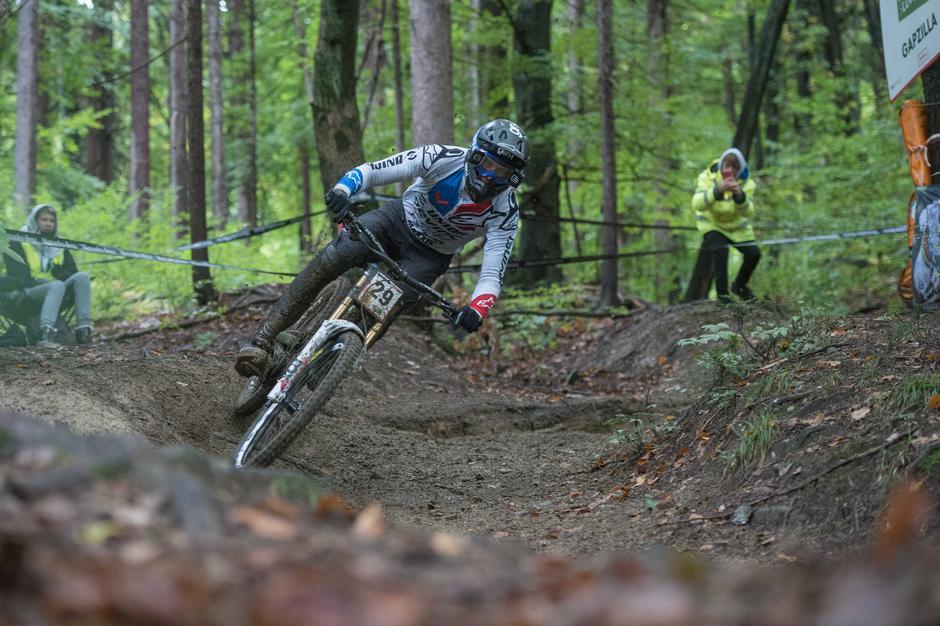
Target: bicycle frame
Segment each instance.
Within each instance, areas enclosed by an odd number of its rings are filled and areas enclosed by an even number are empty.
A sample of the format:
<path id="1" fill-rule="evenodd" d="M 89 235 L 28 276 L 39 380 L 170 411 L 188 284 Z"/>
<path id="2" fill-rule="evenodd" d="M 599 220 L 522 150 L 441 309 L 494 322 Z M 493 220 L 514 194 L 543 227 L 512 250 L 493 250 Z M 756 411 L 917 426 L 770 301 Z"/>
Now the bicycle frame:
<path id="1" fill-rule="evenodd" d="M 351 235 L 364 243 L 386 266 L 386 272 L 376 263 L 370 263 L 362 277 L 354 284 L 346 296 L 299 352 L 268 394 L 268 399 L 279 403 L 284 401 L 288 392 L 309 363 L 316 358 L 318 350 L 329 338 L 338 333 L 351 330 L 363 337 L 364 351 L 368 351 L 387 330 L 405 305 L 400 293 L 394 305 L 386 309 L 377 307 L 382 314 L 376 314 L 376 307 L 371 307 L 364 301 L 367 286 L 376 281 L 377 277 L 386 276 L 410 286 L 418 291 L 422 297 L 443 310 L 451 319 L 456 311 L 456 306 L 431 287 L 413 278 L 396 262 L 388 256 L 374 235 L 363 226 L 354 215 L 350 215 L 346 223 Z M 367 314 L 374 322 L 366 329 L 348 320 L 348 312 L 354 308 L 359 311 L 364 321 Z"/>

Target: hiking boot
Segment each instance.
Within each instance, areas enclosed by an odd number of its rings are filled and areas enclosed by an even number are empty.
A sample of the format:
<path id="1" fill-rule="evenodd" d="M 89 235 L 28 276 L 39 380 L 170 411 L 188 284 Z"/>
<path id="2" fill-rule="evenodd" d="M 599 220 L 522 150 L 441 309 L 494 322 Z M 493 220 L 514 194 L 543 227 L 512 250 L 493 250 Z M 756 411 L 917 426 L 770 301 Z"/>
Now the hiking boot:
<path id="1" fill-rule="evenodd" d="M 56 333 L 56 329 L 53 327 L 42 327 L 40 330 L 39 339 L 36 343 L 37 347 L 46 348 L 58 348 L 62 346 L 55 341 Z"/>
<path id="2" fill-rule="evenodd" d="M 756 299 L 756 297 L 752 291 L 745 285 L 739 285 L 735 280 L 731 286 L 731 292 L 738 296 L 741 300 L 746 301 L 752 301 Z"/>
<path id="3" fill-rule="evenodd" d="M 242 345 L 236 358 L 235 370 L 242 376 L 247 378 L 253 376 L 261 377 L 266 370 L 270 356 L 268 350 L 253 341 L 253 342 Z"/>
<path id="4" fill-rule="evenodd" d="M 88 345 L 92 343 L 91 328 L 86 326 L 84 327 L 80 327 L 75 329 L 74 336 L 75 334 L 75 340 L 78 345 Z"/>

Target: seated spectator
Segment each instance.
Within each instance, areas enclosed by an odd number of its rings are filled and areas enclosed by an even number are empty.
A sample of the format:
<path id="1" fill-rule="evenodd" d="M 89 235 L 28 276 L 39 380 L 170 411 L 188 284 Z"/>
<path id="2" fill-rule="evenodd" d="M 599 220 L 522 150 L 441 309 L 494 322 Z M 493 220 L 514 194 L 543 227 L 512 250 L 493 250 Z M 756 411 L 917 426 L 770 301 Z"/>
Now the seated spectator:
<path id="1" fill-rule="evenodd" d="M 39 324 L 39 346 L 55 346 L 56 328 L 63 301 L 68 295 L 72 298 L 75 308 L 75 339 L 78 344 L 89 344 L 91 340 L 91 291 L 89 274 L 78 270 L 70 251 L 43 243 L 22 245 L 18 242 L 10 242 L 10 249 L 19 255 L 23 263 L 9 256 L 4 256 L 8 276 L 15 281 L 25 300 L 41 306 Z M 57 233 L 57 217 L 55 208 L 47 204 L 39 204 L 32 209 L 25 225 L 21 230 L 37 234 L 43 237 L 55 237 Z"/>

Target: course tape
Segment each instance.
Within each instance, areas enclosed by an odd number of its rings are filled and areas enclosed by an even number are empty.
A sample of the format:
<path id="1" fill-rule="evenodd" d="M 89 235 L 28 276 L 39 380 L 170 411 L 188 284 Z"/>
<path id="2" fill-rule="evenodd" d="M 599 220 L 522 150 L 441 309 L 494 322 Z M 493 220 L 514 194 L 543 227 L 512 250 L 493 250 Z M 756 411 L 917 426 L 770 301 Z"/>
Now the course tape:
<path id="1" fill-rule="evenodd" d="M 291 225 L 302 221 L 307 218 L 324 214 L 327 211 L 319 211 L 321 212 L 308 213 L 277 221 L 261 226 L 250 228 L 246 227 L 234 232 L 208 239 L 173 248 L 180 251 L 206 248 L 217 244 L 230 242 L 248 238 L 259 235 Z"/>
<path id="2" fill-rule="evenodd" d="M 33 233 L 8 229 L 4 229 L 10 241 L 24 243 L 43 244 L 60 248 L 119 257 L 191 266 L 231 270 L 281 276 L 293 276 L 297 274 L 253 268 L 246 268 L 237 266 L 185 259 L 109 246 L 104 246 L 81 241 L 52 237 L 42 237 Z"/>
<path id="3" fill-rule="evenodd" d="M 895 227 L 885 228 L 879 228 L 830 234 L 765 240 L 758 242 L 761 245 L 780 245 L 796 243 L 808 241 L 823 241 L 856 238 L 886 234 L 907 233 L 907 225 Z"/>
<path id="4" fill-rule="evenodd" d="M 305 219 L 326 214 L 326 210 L 316 212 L 306 213 L 267 224 L 251 228 L 246 227 L 234 232 L 181 246 L 173 249 L 181 251 L 206 248 L 218 244 L 241 240 L 273 231 L 300 222 Z M 363 204 L 370 201 L 389 201 L 398 199 L 398 196 L 388 196 L 380 194 L 362 192 L 350 198 L 351 204 Z"/>

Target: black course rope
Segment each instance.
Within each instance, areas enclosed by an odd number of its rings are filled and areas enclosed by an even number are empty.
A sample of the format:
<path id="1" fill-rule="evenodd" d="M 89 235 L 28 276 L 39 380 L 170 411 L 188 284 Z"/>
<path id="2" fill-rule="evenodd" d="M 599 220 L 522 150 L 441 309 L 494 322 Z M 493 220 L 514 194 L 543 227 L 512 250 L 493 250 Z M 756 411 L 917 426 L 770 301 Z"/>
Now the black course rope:
<path id="1" fill-rule="evenodd" d="M 206 248 L 217 244 L 240 240 L 267 233 L 302 221 L 307 218 L 322 215 L 327 211 L 318 211 L 320 212 L 308 213 L 277 221 L 261 226 L 250 228 L 246 227 L 234 232 L 208 239 L 174 248 L 174 250 L 189 250 Z"/>

